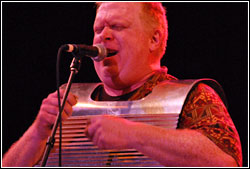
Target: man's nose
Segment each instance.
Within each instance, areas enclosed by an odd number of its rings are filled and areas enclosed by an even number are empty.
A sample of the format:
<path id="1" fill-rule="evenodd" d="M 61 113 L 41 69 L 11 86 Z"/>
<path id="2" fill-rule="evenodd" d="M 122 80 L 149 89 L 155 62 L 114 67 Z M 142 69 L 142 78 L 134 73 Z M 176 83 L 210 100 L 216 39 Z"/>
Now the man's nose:
<path id="1" fill-rule="evenodd" d="M 101 37 L 103 41 L 108 41 L 113 40 L 112 30 L 108 27 L 105 27 L 102 32 L 102 33 Z"/>

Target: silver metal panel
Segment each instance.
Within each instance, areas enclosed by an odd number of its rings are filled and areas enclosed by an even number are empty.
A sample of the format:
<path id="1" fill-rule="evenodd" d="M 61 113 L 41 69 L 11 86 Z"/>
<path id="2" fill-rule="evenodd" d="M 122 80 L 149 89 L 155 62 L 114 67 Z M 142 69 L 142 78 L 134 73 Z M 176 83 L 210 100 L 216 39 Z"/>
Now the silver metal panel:
<path id="1" fill-rule="evenodd" d="M 93 91 L 99 84 L 95 83 L 90 84 L 82 83 L 78 83 L 72 84 L 71 92 L 78 96 L 78 104 L 73 107 L 73 115 L 63 122 L 62 135 L 62 166 L 67 167 L 107 167 L 111 166 L 116 167 L 152 167 L 161 166 L 158 162 L 153 160 L 137 151 L 133 149 L 123 150 L 100 150 L 87 138 L 85 131 L 87 123 L 87 119 L 91 116 L 105 114 L 114 115 L 125 118 L 132 121 L 141 122 L 156 126 L 175 129 L 177 125 L 179 117 L 186 99 L 192 88 L 200 82 L 208 84 L 216 90 L 220 95 L 226 105 L 225 97 L 222 89 L 216 81 L 209 79 L 202 79 L 200 80 L 180 80 L 166 81 L 157 85 L 149 95 L 142 99 L 133 101 L 95 101 L 90 98 Z M 52 153 L 50 153 L 46 166 L 58 166 L 58 156 L 59 132 L 57 131 L 55 144 Z"/>

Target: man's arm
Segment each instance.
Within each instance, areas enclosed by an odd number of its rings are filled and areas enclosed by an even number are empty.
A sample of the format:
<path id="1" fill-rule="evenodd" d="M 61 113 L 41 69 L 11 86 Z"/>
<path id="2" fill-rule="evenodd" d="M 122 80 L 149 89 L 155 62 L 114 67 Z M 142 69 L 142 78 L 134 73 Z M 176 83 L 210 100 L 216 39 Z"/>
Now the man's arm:
<path id="1" fill-rule="evenodd" d="M 13 166 L 17 167 L 22 166 L 34 166 L 40 160 L 44 150 L 46 143 L 47 139 L 51 132 L 51 127 L 55 122 L 58 111 L 58 106 L 57 92 L 53 92 L 55 93 L 50 94 L 47 98 L 43 100 L 41 107 L 36 119 L 33 123 L 20 139 L 15 143 L 14 143 L 4 156 L 2 163 L 5 167 L 9 166 Z M 76 104 L 77 101 L 75 96 L 69 93 L 62 115 L 62 121 L 72 114 L 72 106 Z M 60 90 L 60 95 L 62 98 L 65 90 Z"/>
<path id="2" fill-rule="evenodd" d="M 224 152 L 210 140 L 205 136 L 198 132 L 194 130 L 189 129 L 185 129 L 169 130 L 156 127 L 148 126 L 143 124 L 137 126 L 134 131 L 139 130 L 136 135 L 135 142 L 132 143 L 134 148 L 149 156 L 162 164 L 166 166 L 205 166 L 228 167 L 237 166 L 236 161 L 230 156 Z"/>
<path id="3" fill-rule="evenodd" d="M 238 166 L 232 157 L 225 153 L 211 141 L 207 137 L 196 131 L 188 129 L 166 129 L 149 125 L 143 123 L 133 122 L 116 117 L 108 116 L 102 116 L 91 119 L 91 124 L 88 128 L 88 133 L 93 142 L 101 149 L 123 149 L 132 148 L 137 150 L 166 166 Z"/>
<path id="4" fill-rule="evenodd" d="M 21 167 L 28 166 L 32 166 L 37 163 L 41 156 L 44 150 L 46 143 L 46 137 L 45 139 L 41 139 L 35 126 L 35 124 L 33 124 L 24 134 L 17 142 L 13 144 L 6 154 L 4 155 L 3 160 L 3 165 L 4 167 L 11 166 Z"/>

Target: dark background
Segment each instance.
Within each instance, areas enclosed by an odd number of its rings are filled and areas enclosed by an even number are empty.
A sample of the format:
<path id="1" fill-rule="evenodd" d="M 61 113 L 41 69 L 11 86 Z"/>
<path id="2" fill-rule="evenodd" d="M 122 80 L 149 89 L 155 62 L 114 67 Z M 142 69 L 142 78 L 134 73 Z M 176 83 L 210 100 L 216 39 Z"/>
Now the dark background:
<path id="1" fill-rule="evenodd" d="M 5 153 L 10 146 L 24 133 L 34 120 L 39 109 L 42 101 L 48 94 L 56 90 L 56 62 L 57 50 L 62 44 L 71 43 L 79 43 L 91 45 L 93 36 L 92 26 L 94 21 L 95 13 L 94 3 L 12 3 L 4 2 L 2 6 L 2 103 L 2 153 Z M 242 3 L 163 3 L 167 8 L 167 15 L 169 23 L 169 37 L 167 50 L 161 64 L 168 67 L 169 73 L 180 79 L 187 79 L 210 78 L 217 80 L 223 87 L 229 103 L 229 112 L 233 120 L 241 138 L 243 154 L 243 166 L 248 166 L 248 112 L 248 17 L 248 2 Z M 79 73 L 73 82 L 95 82 L 99 81 L 94 69 L 91 59 L 85 58 Z M 69 54 L 64 54 L 61 60 L 61 84 L 66 83 L 70 72 L 69 67 L 73 56 Z"/>

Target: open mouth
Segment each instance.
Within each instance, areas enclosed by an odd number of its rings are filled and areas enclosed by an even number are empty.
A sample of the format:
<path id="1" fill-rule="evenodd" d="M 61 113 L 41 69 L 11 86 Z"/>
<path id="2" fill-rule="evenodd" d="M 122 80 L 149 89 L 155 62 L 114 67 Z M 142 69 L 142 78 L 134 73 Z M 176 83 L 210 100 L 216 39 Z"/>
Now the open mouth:
<path id="1" fill-rule="evenodd" d="M 117 54 L 119 52 L 117 50 L 107 49 L 108 53 L 107 57 L 111 57 Z"/>

